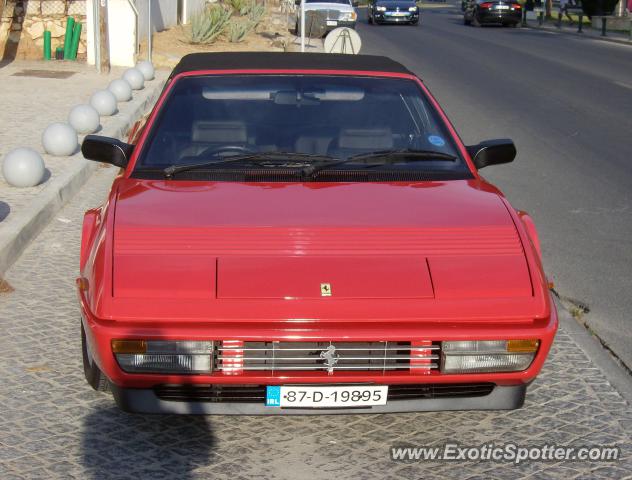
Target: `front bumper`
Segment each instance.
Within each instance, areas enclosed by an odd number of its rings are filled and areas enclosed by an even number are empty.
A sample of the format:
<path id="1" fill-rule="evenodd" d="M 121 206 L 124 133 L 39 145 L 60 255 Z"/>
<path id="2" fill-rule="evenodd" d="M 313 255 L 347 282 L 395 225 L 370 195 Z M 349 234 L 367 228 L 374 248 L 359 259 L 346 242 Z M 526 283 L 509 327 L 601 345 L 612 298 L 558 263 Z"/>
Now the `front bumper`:
<path id="1" fill-rule="evenodd" d="M 405 15 L 398 16 L 388 15 L 387 12 L 376 12 L 374 15 L 374 21 L 378 23 L 414 23 L 419 21 L 419 13 L 408 13 Z"/>
<path id="2" fill-rule="evenodd" d="M 496 385 L 489 394 L 482 396 L 442 398 L 433 398 L 389 400 L 386 405 L 362 408 L 309 409 L 268 407 L 261 401 L 251 403 L 235 402 L 189 401 L 166 400 L 159 397 L 154 389 L 142 389 L 124 388 L 112 385 L 113 394 L 118 407 L 127 412 L 151 414 L 212 414 L 227 415 L 231 414 L 246 415 L 297 415 L 383 413 L 460 410 L 504 410 L 520 408 L 524 402 L 527 385 L 505 386 Z"/>
<path id="3" fill-rule="evenodd" d="M 479 11 L 477 15 L 477 20 L 482 24 L 519 24 L 522 20 L 522 15 L 520 11 L 501 11 L 488 10 L 484 11 Z"/>
<path id="4" fill-rule="evenodd" d="M 270 413 L 262 404 L 211 403 L 191 401 L 166 401 L 155 396 L 153 389 L 161 385 L 214 385 L 237 386 L 241 385 L 340 384 L 406 385 L 417 384 L 469 384 L 487 382 L 496 385 L 494 391 L 485 397 L 461 398 L 426 398 L 408 401 L 398 400 L 370 411 L 391 411 L 519 408 L 524 396 L 524 387 L 536 377 L 543 365 L 552 343 L 558 324 L 556 310 L 552 307 L 550 317 L 538 320 L 506 323 L 474 322 L 455 324 L 447 322 L 398 322 L 393 320 L 363 325 L 340 322 L 326 322 L 300 325 L 283 322 L 143 322 L 117 321 L 96 319 L 86 307 L 85 296 L 79 294 L 86 336 L 96 363 L 113 385 L 115 396 L 121 408 L 133 411 L 199 413 L 251 412 Z M 493 373 L 444 374 L 436 370 L 431 372 L 404 370 L 387 372 L 377 371 L 335 371 L 332 375 L 322 372 L 243 371 L 232 375 L 219 372 L 197 375 L 151 374 L 130 374 L 121 370 L 111 350 L 111 339 L 137 338 L 179 340 L 223 340 L 228 339 L 253 341 L 296 340 L 299 330 L 301 339 L 315 341 L 397 341 L 423 339 L 435 341 L 476 339 L 489 340 L 508 338 L 540 338 L 540 348 L 532 363 L 525 371 Z"/>
<path id="5" fill-rule="evenodd" d="M 329 32 L 337 28 L 342 28 L 342 27 L 354 29 L 356 28 L 356 21 L 342 21 L 338 20 L 336 24 L 337 25 L 327 25 L 326 28 L 326 32 Z"/>

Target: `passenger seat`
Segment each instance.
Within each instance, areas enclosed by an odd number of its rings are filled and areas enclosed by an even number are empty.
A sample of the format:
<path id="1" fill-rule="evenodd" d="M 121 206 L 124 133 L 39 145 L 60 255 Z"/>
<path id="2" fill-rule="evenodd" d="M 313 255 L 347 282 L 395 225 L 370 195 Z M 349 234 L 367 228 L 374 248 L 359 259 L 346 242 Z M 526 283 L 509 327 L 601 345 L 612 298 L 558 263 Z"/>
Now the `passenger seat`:
<path id="1" fill-rule="evenodd" d="M 301 153 L 322 155 L 326 155 L 332 142 L 333 138 L 332 136 L 315 135 L 300 135 L 295 142 L 295 152 Z"/>
<path id="2" fill-rule="evenodd" d="M 390 150 L 394 148 L 393 134 L 390 128 L 385 127 L 380 128 L 364 129 L 343 129 L 333 147 L 330 149 L 329 154 L 335 156 L 343 158 L 358 154 L 384 150 Z"/>

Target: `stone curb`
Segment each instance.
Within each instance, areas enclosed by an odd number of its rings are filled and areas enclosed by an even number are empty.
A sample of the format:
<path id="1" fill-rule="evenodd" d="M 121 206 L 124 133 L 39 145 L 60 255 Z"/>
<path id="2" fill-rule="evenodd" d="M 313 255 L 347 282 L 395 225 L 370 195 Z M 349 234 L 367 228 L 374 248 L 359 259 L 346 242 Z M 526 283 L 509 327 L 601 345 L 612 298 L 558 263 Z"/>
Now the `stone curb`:
<path id="1" fill-rule="evenodd" d="M 59 175 L 50 180 L 47 186 L 36 196 L 28 207 L 18 214 L 9 217 L 0 230 L 0 279 L 29 244 L 72 197 L 78 192 L 94 171 L 98 168 L 98 164 L 84 159 L 79 152 L 67 159 L 72 164 Z M 97 134 L 122 139 L 127 132 L 155 103 L 166 81 L 165 75 L 152 81 L 152 85 L 140 91 L 132 101 L 125 105 L 125 112 L 117 114 L 108 125 Z"/>
<path id="2" fill-rule="evenodd" d="M 555 297 L 559 318 L 560 326 L 575 342 L 578 346 L 592 361 L 602 372 L 614 389 L 618 391 L 627 402 L 632 406 L 632 378 L 628 373 L 606 349 L 602 345 L 599 340 L 574 318 L 570 314 Z"/>

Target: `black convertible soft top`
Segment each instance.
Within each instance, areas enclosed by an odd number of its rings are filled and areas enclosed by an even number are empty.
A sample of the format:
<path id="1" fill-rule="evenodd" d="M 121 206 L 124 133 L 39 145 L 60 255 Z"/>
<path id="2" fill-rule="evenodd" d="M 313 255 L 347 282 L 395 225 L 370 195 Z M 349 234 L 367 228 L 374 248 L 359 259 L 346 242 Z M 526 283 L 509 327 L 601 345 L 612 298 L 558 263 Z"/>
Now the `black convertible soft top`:
<path id="1" fill-rule="evenodd" d="M 171 78 L 183 72 L 206 70 L 231 70 L 254 69 L 291 70 L 295 69 L 304 70 L 346 70 L 367 71 L 412 74 L 409 70 L 399 63 L 386 57 L 381 56 L 314 53 L 255 52 L 218 52 L 216 53 L 195 53 L 184 56 L 171 73 Z"/>

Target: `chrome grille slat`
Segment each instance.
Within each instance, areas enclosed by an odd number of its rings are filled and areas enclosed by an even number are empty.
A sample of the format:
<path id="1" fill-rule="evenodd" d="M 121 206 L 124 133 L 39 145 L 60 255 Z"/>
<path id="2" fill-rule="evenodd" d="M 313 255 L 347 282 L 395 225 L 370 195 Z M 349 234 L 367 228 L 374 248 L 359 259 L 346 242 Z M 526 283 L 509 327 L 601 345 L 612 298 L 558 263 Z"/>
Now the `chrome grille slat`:
<path id="1" fill-rule="evenodd" d="M 379 360 L 387 361 L 390 360 L 435 360 L 439 359 L 439 355 L 417 356 L 401 355 L 403 356 L 393 356 L 389 357 L 385 356 L 379 358 Z M 234 360 L 246 358 L 249 361 L 271 361 L 271 357 L 257 357 L 251 356 L 247 357 L 239 356 L 218 356 L 216 360 Z M 274 361 L 297 361 L 305 360 L 307 361 L 314 360 L 314 357 L 283 357 L 275 356 Z M 359 360 L 376 360 L 376 357 L 370 357 L 364 356 L 362 357 L 356 356 L 343 357 L 340 361 Z"/>
<path id="2" fill-rule="evenodd" d="M 383 371 L 427 371 L 439 368 L 440 345 L 426 340 L 427 345 L 411 344 L 411 342 L 383 341 L 359 342 L 316 342 L 276 341 L 262 342 L 258 341 L 244 342 L 231 340 L 217 343 L 214 360 L 215 370 L 233 374 L 242 371 L 320 371 L 332 374 L 338 371 Z"/>
<path id="3" fill-rule="evenodd" d="M 410 350 L 410 349 L 417 350 L 439 350 L 441 346 L 437 345 L 424 346 L 420 347 L 416 346 L 410 347 L 408 344 L 407 346 L 393 347 L 375 347 L 371 348 L 365 347 L 366 348 L 356 347 L 336 347 L 336 351 L 357 351 L 378 350 L 382 351 L 389 350 L 387 351 Z M 271 351 L 271 348 L 230 348 L 218 347 L 217 351 Z M 291 351 L 311 351 L 319 348 L 309 347 L 311 348 L 275 348 L 276 352 Z M 269 342 L 274 343 L 278 342 Z"/>
<path id="4" fill-rule="evenodd" d="M 274 370 L 298 370 L 296 371 L 327 370 L 323 367 L 314 365 L 299 365 L 295 366 L 281 365 L 283 366 L 276 365 Z M 382 370 L 385 368 L 381 365 L 346 365 L 339 368 L 335 370 Z M 395 370 L 399 369 L 403 370 L 414 369 L 435 369 L 439 366 L 430 364 L 428 365 L 415 365 L 387 366 L 385 370 Z M 250 366 L 243 368 L 243 370 L 271 370 L 272 368 L 268 366 L 260 365 L 262 366 Z M 222 367 L 221 371 L 242 370 L 243 367 Z"/>

